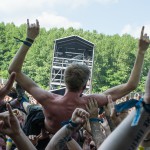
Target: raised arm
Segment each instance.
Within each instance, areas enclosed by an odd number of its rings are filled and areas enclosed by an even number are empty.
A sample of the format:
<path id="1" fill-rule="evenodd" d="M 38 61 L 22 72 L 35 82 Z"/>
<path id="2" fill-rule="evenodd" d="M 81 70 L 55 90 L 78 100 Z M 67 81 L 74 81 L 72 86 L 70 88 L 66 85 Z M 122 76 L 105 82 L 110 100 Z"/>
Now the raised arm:
<path id="1" fill-rule="evenodd" d="M 32 24 L 29 23 L 29 20 L 27 20 L 27 37 L 13 59 L 11 65 L 10 63 L 9 70 L 8 68 L 9 73 L 14 72 L 12 71 L 16 72 L 16 80 L 19 84 L 24 89 L 34 97 L 39 103 L 43 102 L 43 99 L 46 99 L 46 95 L 49 93 L 45 91 L 38 87 L 38 85 L 31 79 L 22 72 L 22 68 L 25 57 L 30 47 L 37 36 L 38 36 L 40 27 L 39 24 L 38 20 L 36 20 L 36 23 Z"/>
<path id="2" fill-rule="evenodd" d="M 135 89 L 136 89 L 137 86 L 139 82 L 142 68 L 144 60 L 144 57 L 145 53 L 149 46 L 150 42 L 149 37 L 146 33 L 144 35 L 144 27 L 142 27 L 141 34 L 139 41 L 139 43 L 137 55 L 133 68 L 131 74 L 127 83 L 114 87 L 104 92 L 104 94 L 109 95 L 113 96 L 112 97 L 112 100 L 115 101 L 115 100 L 120 98 L 129 93 Z"/>
<path id="3" fill-rule="evenodd" d="M 61 150 L 70 139 L 72 135 L 85 121 L 89 117 L 89 113 L 85 111 L 86 110 L 80 108 L 76 108 L 72 115 L 71 119 L 72 121 L 67 125 L 66 125 L 59 130 L 52 138 L 47 146 L 45 150 L 51 150 L 49 149 L 56 150 Z M 72 147 L 74 143 L 74 145 L 79 150 L 82 148 L 76 143 L 74 142 L 76 141 L 69 141 L 68 145 L 71 150 L 71 145 Z"/>
<path id="4" fill-rule="evenodd" d="M 97 148 L 100 146 L 105 139 L 105 136 L 102 131 L 100 127 L 100 120 L 98 118 L 98 105 L 96 100 L 91 98 L 90 100 L 89 98 L 89 102 L 87 106 L 86 104 L 86 109 L 88 113 L 89 111 L 90 116 L 89 120 L 91 128 L 91 132 L 92 136 Z"/>
<path id="5" fill-rule="evenodd" d="M 140 106 L 141 108 L 141 110 L 139 112 L 141 116 L 140 117 L 137 125 L 135 126 L 131 126 L 132 123 L 134 118 L 137 117 L 137 114 L 135 114 L 135 110 L 134 110 L 128 115 L 126 119 L 124 119 L 122 123 L 114 130 L 102 144 L 99 149 L 100 150 L 110 150 L 108 149 L 115 150 L 120 150 L 120 148 L 123 150 L 136 150 L 138 146 L 141 142 L 145 136 L 150 130 L 150 71 L 149 71 L 146 83 L 144 98 L 144 102 L 143 105 L 138 106 L 138 110 Z"/>
<path id="6" fill-rule="evenodd" d="M 0 101 L 3 101 L 4 97 L 9 93 L 13 85 L 15 78 L 16 74 L 13 72 L 12 72 L 9 79 L 5 85 L 1 90 L 0 88 Z"/>
<path id="7" fill-rule="evenodd" d="M 8 111 L 9 111 L 8 115 L 7 115 L 4 113 L 0 113 L 0 132 L 2 132 L 4 134 L 8 135 L 15 143 L 18 149 L 23 150 L 36 150 L 36 149 L 24 133 L 21 128 L 19 124 L 19 122 L 14 114 L 14 113 L 11 108 L 9 104 L 7 104 Z"/>

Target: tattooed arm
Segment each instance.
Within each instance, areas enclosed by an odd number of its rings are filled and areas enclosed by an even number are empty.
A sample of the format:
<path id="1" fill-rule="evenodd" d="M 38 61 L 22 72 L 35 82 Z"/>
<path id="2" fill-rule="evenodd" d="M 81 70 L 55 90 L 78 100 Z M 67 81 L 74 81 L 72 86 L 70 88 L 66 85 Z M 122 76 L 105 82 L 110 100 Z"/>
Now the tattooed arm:
<path id="1" fill-rule="evenodd" d="M 136 150 L 138 146 L 141 142 L 145 136 L 150 130 L 150 110 L 148 105 L 144 105 L 145 108 L 141 108 L 143 109 L 140 111 L 141 116 L 137 125 L 135 126 L 131 126 L 132 123 L 135 116 L 135 111 L 132 111 L 114 131 L 108 137 L 103 143 L 100 147 L 99 150 L 110 150 L 108 149 L 115 150 L 120 150 L 120 148 L 123 150 Z M 150 104 L 150 71 L 149 71 L 146 83 L 144 98 L 144 103 L 146 104 Z"/>
<path id="2" fill-rule="evenodd" d="M 56 150 L 62 150 L 65 145 L 71 137 L 72 134 L 77 130 L 78 130 L 82 123 L 83 124 L 85 121 L 89 117 L 89 113 L 85 111 L 86 110 L 80 108 L 76 108 L 72 115 L 71 122 L 67 125 L 66 125 L 59 130 L 52 138 L 47 146 L 45 150 L 51 150 L 49 149 Z M 78 144 L 78 146 L 76 145 L 72 145 L 75 146 L 80 147 Z"/>
<path id="3" fill-rule="evenodd" d="M 91 98 L 90 100 L 89 98 L 89 102 L 87 106 L 86 104 L 86 110 L 89 112 L 90 116 L 90 120 L 89 118 L 91 128 L 91 132 L 92 136 L 97 148 L 100 146 L 105 139 L 105 136 L 102 131 L 100 127 L 100 124 L 98 120 L 98 105 L 96 100 Z"/>

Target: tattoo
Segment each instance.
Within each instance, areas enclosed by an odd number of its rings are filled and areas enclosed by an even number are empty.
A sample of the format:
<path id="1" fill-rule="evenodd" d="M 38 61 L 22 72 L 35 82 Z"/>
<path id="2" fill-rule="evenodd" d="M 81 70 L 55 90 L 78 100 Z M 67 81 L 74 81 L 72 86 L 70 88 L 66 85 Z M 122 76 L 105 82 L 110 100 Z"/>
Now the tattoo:
<path id="1" fill-rule="evenodd" d="M 141 139 L 144 135 L 145 131 L 144 131 L 141 129 L 137 132 L 137 133 L 135 137 L 128 150 L 131 150 L 136 149 L 139 144 L 139 143 L 141 140 Z M 146 129 L 150 126 L 150 117 L 149 115 L 143 123 L 141 128 L 142 128 L 142 127 Z"/>
<path id="2" fill-rule="evenodd" d="M 150 117 L 149 117 L 144 121 L 143 126 L 147 128 L 148 127 L 150 126 Z"/>
<path id="3" fill-rule="evenodd" d="M 137 134 L 132 143 L 131 144 L 131 145 L 128 150 L 131 150 L 136 149 L 139 144 L 139 142 L 144 134 L 144 131 L 141 129 L 140 129 Z"/>
<path id="4" fill-rule="evenodd" d="M 66 137 L 63 138 L 58 141 L 58 144 L 56 144 L 55 149 L 58 150 L 62 150 L 66 145 L 66 141 L 67 143 Z"/>
<path id="5" fill-rule="evenodd" d="M 96 147 L 99 147 L 105 139 L 105 136 L 102 131 L 100 127 L 100 123 L 98 122 L 90 122 L 91 127 L 91 131 L 93 139 L 96 145 Z"/>

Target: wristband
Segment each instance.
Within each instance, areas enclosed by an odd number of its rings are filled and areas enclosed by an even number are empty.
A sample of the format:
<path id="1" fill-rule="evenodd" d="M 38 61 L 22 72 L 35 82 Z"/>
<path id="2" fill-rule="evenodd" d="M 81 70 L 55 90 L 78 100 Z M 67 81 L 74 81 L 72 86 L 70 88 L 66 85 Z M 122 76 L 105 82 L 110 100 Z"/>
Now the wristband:
<path id="1" fill-rule="evenodd" d="M 9 137 L 6 141 L 6 145 L 10 147 L 12 146 L 12 139 L 10 138 Z"/>
<path id="2" fill-rule="evenodd" d="M 31 43 L 33 43 L 35 41 L 29 38 L 26 38 L 26 42 L 27 41 Z"/>
<path id="3" fill-rule="evenodd" d="M 90 118 L 89 121 L 92 122 L 102 122 L 103 124 L 103 119 L 95 118 Z"/>
<path id="4" fill-rule="evenodd" d="M 22 42 L 27 46 L 29 47 L 33 44 L 28 41 L 24 41 L 18 38 L 14 37 L 15 38 L 17 42 Z M 27 39 L 29 39 L 28 37 Z M 31 39 L 30 40 L 31 42 Z M 33 41 L 33 40 L 32 39 L 32 41 Z"/>
<path id="5" fill-rule="evenodd" d="M 11 142 L 12 144 L 12 139 L 10 138 L 8 138 L 6 142 Z"/>
<path id="6" fill-rule="evenodd" d="M 73 126 L 71 127 L 75 127 L 74 128 L 78 126 L 78 124 L 73 122 L 71 121 L 73 120 L 69 120 L 69 123 Z"/>
<path id="7" fill-rule="evenodd" d="M 26 46 L 30 47 L 32 44 L 27 41 L 23 41 L 23 42 Z"/>

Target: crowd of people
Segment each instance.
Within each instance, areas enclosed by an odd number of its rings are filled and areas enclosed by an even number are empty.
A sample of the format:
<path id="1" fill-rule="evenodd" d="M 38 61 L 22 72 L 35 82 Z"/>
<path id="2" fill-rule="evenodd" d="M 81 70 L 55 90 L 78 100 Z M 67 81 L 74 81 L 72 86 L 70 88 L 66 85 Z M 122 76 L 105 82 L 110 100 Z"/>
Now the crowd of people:
<path id="1" fill-rule="evenodd" d="M 95 94 L 83 95 L 84 90 L 88 81 L 90 74 L 90 69 L 85 64 L 73 63 L 68 66 L 65 71 L 64 78 L 66 86 L 66 90 L 64 95 L 55 94 L 40 88 L 30 77 L 23 73 L 22 67 L 27 53 L 38 35 L 39 35 L 40 27 L 38 20 L 31 25 L 27 19 L 27 37 L 24 41 L 20 40 L 23 44 L 17 52 L 9 66 L 8 71 L 10 73 L 10 77 L 6 84 L 0 88 L 0 149 L 13 150 L 13 149 L 26 150 L 68 150 L 97 150 L 129 150 L 146 149 L 150 147 L 149 133 L 150 125 L 150 72 L 148 73 L 145 85 L 145 94 L 131 99 L 127 96 L 131 92 L 136 89 L 140 80 L 140 76 L 144 60 L 144 56 L 149 46 L 150 42 L 148 35 L 144 31 L 144 27 L 142 28 L 138 48 L 136 59 L 131 73 L 127 82 L 111 88 L 100 94 Z M 116 103 L 117 100 L 122 98 L 126 96 L 126 100 Z M 4 100 L 7 96 L 12 98 L 7 101 Z M 14 80 L 16 83 L 14 88 L 13 86 Z M 34 100 L 37 102 L 30 102 Z"/>

